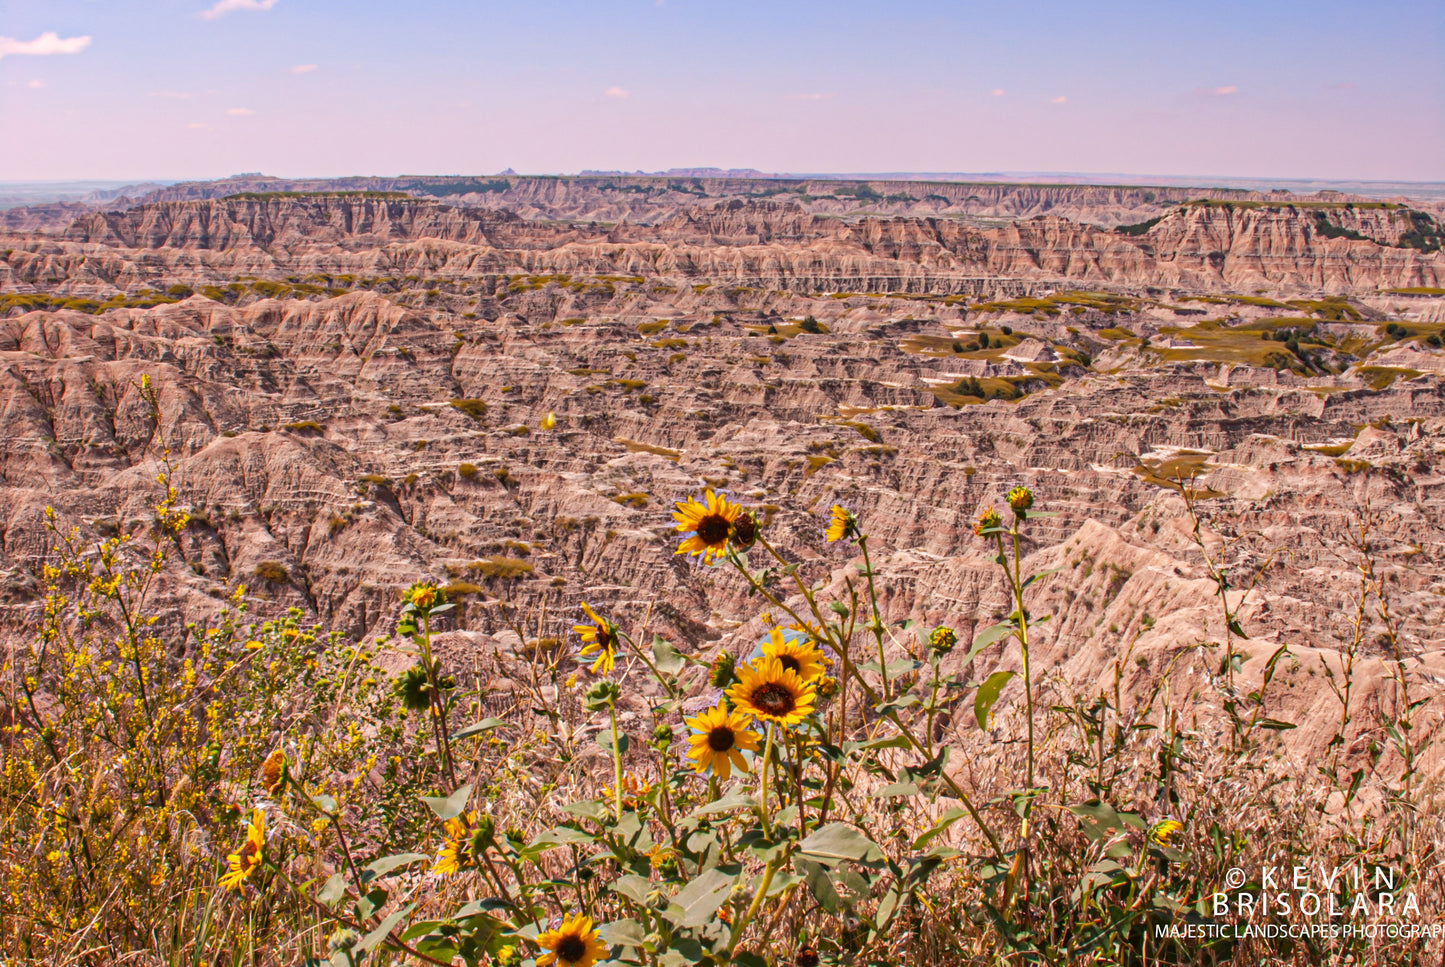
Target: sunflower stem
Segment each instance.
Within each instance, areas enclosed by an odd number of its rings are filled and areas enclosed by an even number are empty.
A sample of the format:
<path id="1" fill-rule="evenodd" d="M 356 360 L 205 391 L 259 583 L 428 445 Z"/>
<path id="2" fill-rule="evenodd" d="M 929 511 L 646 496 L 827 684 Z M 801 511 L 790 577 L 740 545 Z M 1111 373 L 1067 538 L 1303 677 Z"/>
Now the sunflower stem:
<path id="1" fill-rule="evenodd" d="M 768 808 L 768 796 L 769 770 L 772 754 L 774 735 L 774 724 L 769 722 L 767 728 L 765 746 L 760 774 L 760 816 L 765 834 L 771 841 L 772 834 Z"/>
<path id="2" fill-rule="evenodd" d="M 741 940 L 745 930 L 760 908 L 769 888 L 780 865 L 780 857 L 776 856 L 766 864 L 760 885 L 747 910 L 742 917 L 738 919 L 731 930 L 728 948 L 730 961 L 733 952 Z M 771 739 L 771 729 L 768 737 Z"/>
<path id="3" fill-rule="evenodd" d="M 869 552 L 866 535 L 859 533 L 858 543 L 863 553 L 868 582 L 868 593 L 871 612 L 871 627 L 877 643 L 881 680 L 883 702 L 889 701 L 889 684 L 883 634 L 883 628 L 877 602 L 874 573 Z"/>
<path id="4" fill-rule="evenodd" d="M 612 743 L 612 749 L 614 761 L 614 794 L 616 818 L 620 822 L 622 816 L 623 804 L 622 786 L 623 782 L 623 769 L 618 730 L 615 698 L 609 698 L 608 705 L 611 725 Z"/>

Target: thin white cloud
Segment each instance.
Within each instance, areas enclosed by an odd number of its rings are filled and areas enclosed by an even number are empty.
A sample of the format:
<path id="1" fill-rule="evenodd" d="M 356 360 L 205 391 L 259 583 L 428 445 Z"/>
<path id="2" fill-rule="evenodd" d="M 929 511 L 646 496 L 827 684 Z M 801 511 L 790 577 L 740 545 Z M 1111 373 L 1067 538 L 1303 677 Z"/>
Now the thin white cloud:
<path id="1" fill-rule="evenodd" d="M 232 116 L 251 116 L 256 113 L 253 109 L 245 107 L 235 107 L 227 109 L 226 114 Z"/>
<path id="2" fill-rule="evenodd" d="M 30 89 L 41 89 L 47 86 L 44 80 L 38 79 L 31 79 L 26 86 Z"/>
<path id="3" fill-rule="evenodd" d="M 0 58 L 9 55 L 37 55 L 74 54 L 83 50 L 91 44 L 92 38 L 88 35 L 66 38 L 62 38 L 54 31 L 43 33 L 33 41 L 23 41 L 13 38 L 0 36 Z"/>
<path id="4" fill-rule="evenodd" d="M 317 64 L 299 64 L 288 69 L 292 74 L 302 74 L 314 72 L 319 69 Z"/>
<path id="5" fill-rule="evenodd" d="M 1232 95 L 1238 92 L 1237 86 L 1230 85 L 1216 88 L 1213 90 L 1213 94 L 1217 96 L 1227 96 Z"/>
<path id="6" fill-rule="evenodd" d="M 187 125 L 188 129 L 199 130 L 209 129 L 209 125 L 198 122 L 192 122 Z"/>
<path id="7" fill-rule="evenodd" d="M 996 97 L 1003 96 L 1005 92 L 1003 88 L 996 88 L 991 90 L 990 95 Z"/>
<path id="8" fill-rule="evenodd" d="M 1327 89 L 1341 91 L 1345 91 L 1354 89 L 1356 85 L 1352 82 L 1346 81 L 1331 85 L 1328 85 Z"/>
<path id="9" fill-rule="evenodd" d="M 630 92 L 619 86 L 612 86 L 604 91 L 605 96 L 620 99 L 625 99 L 630 96 Z"/>
<path id="10" fill-rule="evenodd" d="M 161 90 L 148 93 L 150 97 L 168 99 L 185 100 L 194 96 L 188 92 L 181 92 Z"/>
<path id="11" fill-rule="evenodd" d="M 793 95 L 794 99 L 806 101 L 818 101 L 835 98 L 837 94 L 831 93 L 812 93 Z"/>
<path id="12" fill-rule="evenodd" d="M 279 0 L 219 0 L 213 6 L 201 14 L 204 19 L 213 20 L 235 11 L 266 11 L 271 9 Z"/>
<path id="13" fill-rule="evenodd" d="M 1066 96 L 1059 96 L 1052 99 L 1051 103 L 1061 105 L 1067 103 L 1067 99 Z"/>

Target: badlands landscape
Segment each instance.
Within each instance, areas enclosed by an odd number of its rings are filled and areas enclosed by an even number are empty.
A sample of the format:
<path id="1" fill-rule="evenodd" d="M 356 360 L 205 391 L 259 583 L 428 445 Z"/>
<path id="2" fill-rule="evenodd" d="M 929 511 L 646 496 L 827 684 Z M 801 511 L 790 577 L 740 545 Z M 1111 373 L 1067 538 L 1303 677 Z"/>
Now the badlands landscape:
<path id="1" fill-rule="evenodd" d="M 24 648 L 46 603 L 47 506 L 61 524 L 103 537 L 150 532 L 164 454 L 187 521 L 176 531 L 158 588 L 161 630 L 212 622 L 241 583 L 254 619 L 298 615 L 359 642 L 394 634 L 403 590 L 433 581 L 457 604 L 436 641 L 453 661 L 574 649 L 581 601 L 707 661 L 720 649 L 744 657 L 768 626 L 740 574 L 677 555 L 673 505 L 712 488 L 748 508 L 809 584 L 840 590 L 860 577 L 857 545 L 821 540 L 835 504 L 852 511 L 867 532 L 891 662 L 910 653 L 905 623 L 956 628 L 961 644 L 942 667 L 971 681 L 1020 664 L 1010 638 L 974 651 L 969 640 L 1014 609 L 976 518 L 1022 484 L 1050 516 L 1031 520 L 1022 549 L 1030 571 L 1053 570 L 1031 593 L 1033 667 L 1055 704 L 1116 687 L 1142 701 L 1168 679 L 1179 721 L 1217 728 L 1219 656 L 1237 648 L 1241 686 L 1276 731 L 1277 757 L 1299 772 L 1333 754 L 1363 802 L 1379 803 L 1406 759 L 1422 813 L 1438 787 L 1445 606 L 1445 209 L 1437 202 L 1197 188 L 627 176 L 231 180 L 172 185 L 95 206 L 74 202 L 0 211 L 0 467 L 4 637 Z M 1398 675 L 1422 698 L 1405 749 L 1382 726 L 1343 725 L 1334 690 L 1351 655 L 1355 708 L 1394 718 Z M 980 734 L 971 699 L 939 721 L 940 736 L 964 749 Z M 998 701 L 999 720 L 1018 723 L 1025 694 L 1015 684 Z M 380 661 L 396 673 L 409 663 L 382 642 Z M 523 685 L 499 672 L 491 701 Z M 635 696 L 623 721 L 648 720 Z"/>

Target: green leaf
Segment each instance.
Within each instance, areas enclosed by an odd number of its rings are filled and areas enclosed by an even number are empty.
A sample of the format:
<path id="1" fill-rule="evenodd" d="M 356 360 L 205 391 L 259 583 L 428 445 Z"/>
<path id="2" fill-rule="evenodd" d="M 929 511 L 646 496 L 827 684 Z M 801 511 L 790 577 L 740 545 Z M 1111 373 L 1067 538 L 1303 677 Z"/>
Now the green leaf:
<path id="1" fill-rule="evenodd" d="M 455 740 L 465 739 L 502 726 L 506 724 L 504 720 L 497 718 L 489 718 L 465 727 L 455 733 L 452 737 Z"/>
<path id="2" fill-rule="evenodd" d="M 888 736 L 865 741 L 850 741 L 844 743 L 843 748 L 845 752 L 850 753 L 861 751 L 869 751 L 892 748 L 907 749 L 912 747 L 908 739 L 900 733 Z"/>
<path id="3" fill-rule="evenodd" d="M 1265 718 L 1256 723 L 1258 728 L 1280 731 L 1296 728 L 1296 724 L 1281 720 Z"/>
<path id="4" fill-rule="evenodd" d="M 1029 576 L 1022 584 L 1022 589 L 1026 589 L 1039 580 L 1052 574 L 1065 569 L 1061 567 L 1052 568 Z"/>
<path id="5" fill-rule="evenodd" d="M 644 877 L 633 874 L 626 874 L 610 884 L 610 889 L 642 906 L 647 906 L 647 897 L 653 888 L 652 882 Z"/>
<path id="6" fill-rule="evenodd" d="M 975 716 L 980 729 L 987 729 L 990 712 L 998 699 L 1003 688 L 1016 674 L 1012 671 L 999 671 L 994 673 L 980 686 L 975 699 Z"/>
<path id="7" fill-rule="evenodd" d="M 743 792 L 736 792 L 724 796 L 695 810 L 687 818 L 701 818 L 717 814 L 739 810 L 756 808 L 758 804 L 755 798 Z"/>
<path id="8" fill-rule="evenodd" d="M 330 877 L 318 892 L 316 897 L 319 902 L 326 905 L 333 905 L 342 899 L 347 895 L 347 880 L 345 874 L 341 872 L 337 872 Z"/>
<path id="9" fill-rule="evenodd" d="M 689 883 L 677 894 L 663 914 L 676 925 L 685 928 L 694 928 L 703 926 L 710 922 L 716 912 L 728 898 L 737 879 L 736 874 L 727 874 L 718 869 L 712 869 L 703 873 Z"/>
<path id="10" fill-rule="evenodd" d="M 951 808 L 944 814 L 934 826 L 920 835 L 912 844 L 914 849 L 921 849 L 933 839 L 945 831 L 955 822 L 968 815 L 967 810 L 960 808 Z"/>
<path id="11" fill-rule="evenodd" d="M 472 788 L 470 784 L 464 784 L 447 797 L 421 797 L 438 819 L 444 822 L 457 817 L 464 811 L 469 800 Z"/>
<path id="12" fill-rule="evenodd" d="M 880 862 L 884 857 L 877 846 L 853 826 L 840 822 L 835 822 L 816 830 L 799 844 L 799 852 L 807 858 L 826 865 L 835 865 L 841 861 Z"/>
<path id="13" fill-rule="evenodd" d="M 608 944 L 636 948 L 642 947 L 646 936 L 644 928 L 637 921 L 630 919 L 610 921 L 597 929 L 601 939 Z"/>
<path id="14" fill-rule="evenodd" d="M 380 877 L 399 867 L 422 861 L 430 860 L 430 855 L 415 853 L 405 853 L 392 855 L 378 859 L 367 865 L 366 869 L 370 871 L 374 877 Z"/>
<path id="15" fill-rule="evenodd" d="M 811 862 L 800 857 L 794 861 L 804 877 L 809 890 L 825 912 L 836 916 L 842 906 L 842 901 L 826 868 L 822 864 Z"/>
<path id="16" fill-rule="evenodd" d="M 565 826 L 558 826 L 545 831 L 537 835 L 529 845 L 535 847 L 552 848 L 564 845 L 572 845 L 591 844 L 596 842 L 596 837 L 583 831 Z"/>
<path id="17" fill-rule="evenodd" d="M 376 928 L 359 941 L 354 950 L 368 951 L 382 943 L 395 926 L 411 911 L 415 904 L 408 904 L 390 915 Z"/>
<path id="18" fill-rule="evenodd" d="M 595 740 L 597 745 L 608 752 L 613 751 L 613 732 L 609 729 L 604 729 L 596 734 Z M 618 752 L 625 754 L 631 745 L 628 734 L 619 731 L 616 736 L 616 744 Z"/>
<path id="19" fill-rule="evenodd" d="M 675 674 L 679 672 L 685 667 L 686 661 L 685 656 L 659 635 L 654 635 L 652 646 L 654 663 L 659 671 L 666 674 Z"/>
<path id="20" fill-rule="evenodd" d="M 603 822 L 611 813 L 613 807 L 600 801 L 582 800 L 562 807 L 562 812 L 581 818 L 589 819 L 595 822 Z"/>
<path id="21" fill-rule="evenodd" d="M 964 659 L 965 663 L 990 645 L 1006 637 L 1013 632 L 1014 626 L 1008 622 L 993 625 L 985 629 L 974 637 L 970 650 Z"/>

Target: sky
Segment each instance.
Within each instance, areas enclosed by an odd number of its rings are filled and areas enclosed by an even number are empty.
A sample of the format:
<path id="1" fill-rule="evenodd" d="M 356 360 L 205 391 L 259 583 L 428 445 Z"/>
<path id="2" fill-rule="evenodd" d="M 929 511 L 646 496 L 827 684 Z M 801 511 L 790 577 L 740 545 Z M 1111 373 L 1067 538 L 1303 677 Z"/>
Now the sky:
<path id="1" fill-rule="evenodd" d="M 254 171 L 283 177 L 418 174 L 550 173 L 713 166 L 780 172 L 1142 172 L 1179 176 L 1445 181 L 1445 3 L 1440 0 L 995 1 L 564 0 L 0 0 L 0 181 L 80 179 L 200 179 Z"/>

